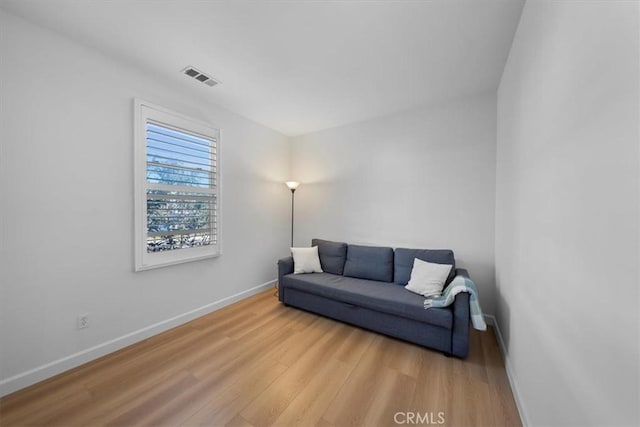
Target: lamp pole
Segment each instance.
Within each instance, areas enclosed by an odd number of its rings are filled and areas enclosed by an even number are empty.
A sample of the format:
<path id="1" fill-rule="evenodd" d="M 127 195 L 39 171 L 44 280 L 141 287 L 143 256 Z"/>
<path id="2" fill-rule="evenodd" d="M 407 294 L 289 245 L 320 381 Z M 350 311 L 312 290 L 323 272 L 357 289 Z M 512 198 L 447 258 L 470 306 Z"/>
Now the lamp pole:
<path id="1" fill-rule="evenodd" d="M 291 247 L 293 247 L 293 243 L 294 223 L 294 204 L 295 188 L 291 188 L 291 196 L 292 194 L 291 201 Z"/>
<path id="2" fill-rule="evenodd" d="M 294 219 L 294 194 L 300 183 L 295 181 L 287 181 L 286 183 L 287 187 L 291 190 L 291 241 L 291 247 L 293 247 Z"/>

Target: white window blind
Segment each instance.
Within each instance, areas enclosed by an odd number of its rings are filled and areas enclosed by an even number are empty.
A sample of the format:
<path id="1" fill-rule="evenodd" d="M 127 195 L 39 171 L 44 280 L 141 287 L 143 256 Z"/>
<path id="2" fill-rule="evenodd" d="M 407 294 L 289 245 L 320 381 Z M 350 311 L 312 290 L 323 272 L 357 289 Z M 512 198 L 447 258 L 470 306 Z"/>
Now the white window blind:
<path id="1" fill-rule="evenodd" d="M 142 127 L 144 146 L 144 180 L 139 190 L 145 194 L 141 210 L 144 214 L 144 244 L 136 266 L 137 270 L 218 255 L 219 251 L 218 188 L 218 131 L 181 117 L 142 104 L 138 126 Z"/>

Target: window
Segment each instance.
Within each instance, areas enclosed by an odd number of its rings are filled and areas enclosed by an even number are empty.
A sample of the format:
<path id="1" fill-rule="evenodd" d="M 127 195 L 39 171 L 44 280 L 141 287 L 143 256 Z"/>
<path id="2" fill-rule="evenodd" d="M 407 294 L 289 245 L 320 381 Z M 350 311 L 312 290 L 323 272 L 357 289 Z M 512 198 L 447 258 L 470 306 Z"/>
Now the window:
<path id="1" fill-rule="evenodd" d="M 219 130 L 179 114 L 140 100 L 135 100 L 135 222 L 136 226 L 135 249 L 135 267 L 137 271 L 216 256 L 220 254 L 219 221 Z"/>

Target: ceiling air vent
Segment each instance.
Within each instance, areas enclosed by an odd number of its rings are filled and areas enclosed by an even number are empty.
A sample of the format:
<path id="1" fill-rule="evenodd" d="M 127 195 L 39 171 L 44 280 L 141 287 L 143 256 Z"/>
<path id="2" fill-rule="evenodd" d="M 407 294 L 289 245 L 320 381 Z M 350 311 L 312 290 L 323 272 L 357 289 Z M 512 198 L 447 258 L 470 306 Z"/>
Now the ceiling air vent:
<path id="1" fill-rule="evenodd" d="M 220 83 L 221 82 L 191 66 L 188 66 L 182 70 L 184 74 L 197 80 L 204 83 L 209 86 L 212 87 Z"/>

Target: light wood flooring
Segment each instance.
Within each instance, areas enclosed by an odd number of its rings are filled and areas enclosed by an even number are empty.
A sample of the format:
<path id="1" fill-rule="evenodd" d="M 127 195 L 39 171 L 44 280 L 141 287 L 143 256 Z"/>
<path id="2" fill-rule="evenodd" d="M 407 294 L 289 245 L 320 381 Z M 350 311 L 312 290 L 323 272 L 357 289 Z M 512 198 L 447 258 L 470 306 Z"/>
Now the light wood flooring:
<path id="1" fill-rule="evenodd" d="M 8 396 L 0 400 L 0 425 L 4 427 L 24 425 L 93 426 L 183 425 L 238 426 L 296 425 L 301 426 L 388 426 L 404 424 L 410 419 L 424 425 L 444 420 L 449 426 L 521 426 L 493 330 L 482 333 L 472 330 L 469 358 L 463 360 L 446 357 L 440 353 L 279 304 L 270 290 Z"/>

